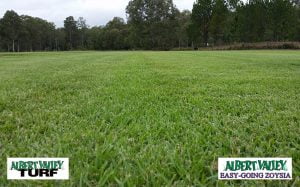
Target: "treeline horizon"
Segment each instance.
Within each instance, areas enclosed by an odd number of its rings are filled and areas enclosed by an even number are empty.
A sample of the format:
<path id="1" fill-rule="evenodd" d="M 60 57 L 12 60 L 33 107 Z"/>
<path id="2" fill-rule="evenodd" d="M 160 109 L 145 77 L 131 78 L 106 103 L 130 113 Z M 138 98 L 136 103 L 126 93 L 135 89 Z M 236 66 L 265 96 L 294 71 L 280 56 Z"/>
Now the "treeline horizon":
<path id="1" fill-rule="evenodd" d="M 20 15 L 12 10 L 8 10 L 0 20 L 0 51 L 16 52 L 29 51 L 55 51 L 78 50 L 167 50 L 177 48 L 181 49 L 213 46 L 228 45 L 236 43 L 272 42 L 293 41 L 300 41 L 300 5 L 299 0 L 252 0 L 245 2 L 238 0 L 196 0 L 191 11 L 187 10 L 181 11 L 177 9 L 172 0 L 131 0 L 126 8 L 127 21 L 119 17 L 115 17 L 104 26 L 97 26 L 89 27 L 83 17 L 76 19 L 72 16 L 67 17 L 64 21 L 64 27 L 58 28 L 53 23 L 43 19 L 26 15 Z"/>

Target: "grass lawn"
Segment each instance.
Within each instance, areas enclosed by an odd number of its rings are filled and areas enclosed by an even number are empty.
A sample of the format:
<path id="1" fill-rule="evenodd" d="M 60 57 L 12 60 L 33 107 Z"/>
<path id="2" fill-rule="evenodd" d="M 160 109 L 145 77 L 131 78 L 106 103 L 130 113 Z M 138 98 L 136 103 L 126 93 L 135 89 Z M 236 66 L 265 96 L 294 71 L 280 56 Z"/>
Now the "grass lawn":
<path id="1" fill-rule="evenodd" d="M 221 186 L 260 185 L 280 186 L 285 185 L 300 186 L 300 51 L 201 51 L 197 52 L 83 52 L 0 54 L 0 186 L 29 185 L 96 186 L 110 185 L 141 186 L 160 186 L 164 185 L 185 186 L 217 185 Z M 286 182 L 280 181 L 218 181 L 217 170 L 217 157 L 293 157 L 293 181 Z M 6 157 L 70 157 L 70 181 L 6 181 Z"/>

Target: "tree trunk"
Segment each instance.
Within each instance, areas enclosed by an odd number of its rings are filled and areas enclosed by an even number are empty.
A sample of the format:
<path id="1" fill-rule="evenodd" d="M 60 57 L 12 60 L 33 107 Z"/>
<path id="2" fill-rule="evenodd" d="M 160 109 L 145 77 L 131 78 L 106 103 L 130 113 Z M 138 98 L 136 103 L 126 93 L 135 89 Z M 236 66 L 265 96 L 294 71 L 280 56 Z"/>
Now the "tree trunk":
<path id="1" fill-rule="evenodd" d="M 70 46 L 71 51 L 73 47 L 72 44 L 72 36 L 71 31 L 69 35 L 70 45 Z"/>
<path id="2" fill-rule="evenodd" d="M 83 33 L 81 39 L 81 45 L 83 49 L 84 47 L 84 38 Z"/>
<path id="3" fill-rule="evenodd" d="M 15 52 L 15 41 L 13 39 L 13 46 L 12 44 L 13 52 Z"/>
<path id="4" fill-rule="evenodd" d="M 208 32 L 207 30 L 204 34 L 204 39 L 205 47 L 209 46 L 208 45 Z"/>
<path id="5" fill-rule="evenodd" d="M 58 50 L 58 43 L 56 38 L 55 40 L 55 48 L 57 52 Z"/>
<path id="6" fill-rule="evenodd" d="M 18 40 L 18 52 L 20 52 L 20 44 Z"/>

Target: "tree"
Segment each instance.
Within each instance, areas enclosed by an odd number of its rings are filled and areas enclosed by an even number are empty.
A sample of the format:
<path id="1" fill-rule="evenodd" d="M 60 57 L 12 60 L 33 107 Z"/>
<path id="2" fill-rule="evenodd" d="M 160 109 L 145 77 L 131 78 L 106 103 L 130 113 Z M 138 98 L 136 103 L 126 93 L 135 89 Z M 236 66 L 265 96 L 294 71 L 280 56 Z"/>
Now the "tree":
<path id="1" fill-rule="evenodd" d="M 88 29 L 88 26 L 85 19 L 83 17 L 79 17 L 78 21 L 77 22 L 78 30 L 79 28 L 80 38 L 81 48 L 85 48 L 86 46 L 86 33 Z"/>
<path id="2" fill-rule="evenodd" d="M 238 41 L 245 42 L 259 42 L 264 40 L 266 31 L 266 28 L 268 20 L 268 16 L 266 7 L 267 7 L 265 2 L 261 0 L 253 0 L 246 4 L 242 4 L 237 7 L 236 20 L 236 33 L 238 40 Z"/>
<path id="3" fill-rule="evenodd" d="M 213 9 L 213 1 L 211 0 L 197 0 L 195 4 L 194 2 L 192 13 L 192 24 L 194 25 L 193 28 L 198 28 L 196 32 L 199 34 L 200 40 L 204 45 L 205 46 L 207 46 L 208 43 L 209 33 L 210 22 L 211 20 Z"/>
<path id="4" fill-rule="evenodd" d="M 12 51 L 15 52 L 15 42 L 19 39 L 21 27 L 22 27 L 21 19 L 17 13 L 13 11 L 7 11 L 4 16 L 0 21 L 0 33 L 3 38 L 6 38 L 6 42 L 8 47 L 8 52 L 10 49 L 9 41 L 12 45 Z"/>
<path id="5" fill-rule="evenodd" d="M 42 19 L 29 16 L 21 16 L 22 24 L 22 28 L 20 37 L 19 41 L 22 41 L 21 49 L 29 51 L 44 50 L 53 50 L 55 47 L 55 26 L 54 24 Z"/>
<path id="6" fill-rule="evenodd" d="M 4 39 L 2 37 L 0 33 L 0 52 L 2 52 L 4 47 L 3 48 L 4 43 Z"/>
<path id="7" fill-rule="evenodd" d="M 197 0 L 194 4 L 192 12 L 186 10 L 181 12 L 175 7 L 172 0 L 130 0 L 126 9 L 127 17 L 127 21 L 119 17 L 115 17 L 104 26 L 97 26 L 89 28 L 84 18 L 80 17 L 77 21 L 71 16 L 64 19 L 64 28 L 58 28 L 52 23 L 42 19 L 25 15 L 19 16 L 15 11 L 7 11 L 4 16 L 0 20 L 0 51 L 41 51 L 85 49 L 94 50 L 122 50 L 135 49 L 168 50 L 174 48 L 206 46 L 210 44 L 218 45 L 239 42 L 285 41 L 300 41 L 300 7 L 299 0 L 250 0 L 246 2 L 241 0 Z"/>
<path id="8" fill-rule="evenodd" d="M 70 16 L 66 18 L 64 22 L 64 27 L 66 34 L 66 40 L 68 48 L 72 50 L 74 46 L 75 48 L 76 44 L 77 30 L 78 32 L 77 22 L 75 21 L 73 16 Z"/>
<path id="9" fill-rule="evenodd" d="M 227 26 L 226 23 L 228 15 L 228 9 L 225 1 L 223 0 L 216 0 L 213 6 L 213 8 L 211 18 L 209 25 L 209 31 L 212 37 L 213 42 L 216 44 L 221 44 L 225 39 L 225 31 Z"/>
<path id="10" fill-rule="evenodd" d="M 123 18 L 116 17 L 112 19 L 114 20 L 109 21 L 105 27 L 104 30 L 104 36 L 103 45 L 104 49 L 112 49 L 116 50 L 125 49 L 129 48 L 126 42 L 128 36 L 128 32 L 126 24 Z"/>
<path id="11" fill-rule="evenodd" d="M 103 46 L 104 33 L 104 29 L 101 27 L 91 27 L 87 32 L 87 45 L 88 49 L 93 50 L 102 50 L 104 49 Z"/>
<path id="12" fill-rule="evenodd" d="M 297 15 L 295 6 L 288 0 L 271 0 L 269 4 L 269 27 L 272 33 L 272 39 L 275 41 L 290 40 L 294 38 L 293 36 L 295 35 L 297 31 L 297 27 L 294 26 L 297 25 Z"/>
<path id="13" fill-rule="evenodd" d="M 176 35 L 170 34 L 177 25 L 176 19 L 176 15 L 178 11 L 174 5 L 172 0 L 131 0 L 127 6 L 126 11 L 128 18 L 128 22 L 130 26 L 131 38 L 133 42 L 134 47 L 140 47 L 148 49 L 168 49 L 174 46 L 176 42 Z"/>
<path id="14" fill-rule="evenodd" d="M 300 2 L 299 0 L 297 6 L 296 4 L 297 16 L 297 31 L 295 36 L 295 40 L 300 41 Z"/>
<path id="15" fill-rule="evenodd" d="M 178 12 L 178 15 L 176 17 L 178 24 L 178 28 L 177 26 L 176 32 L 178 43 L 178 47 L 181 48 L 183 46 L 188 47 L 189 43 L 188 29 L 190 24 L 191 24 L 191 12 L 189 10 L 185 10 L 182 12 Z"/>
<path id="16" fill-rule="evenodd" d="M 64 29 L 63 28 L 59 28 L 55 30 L 54 36 L 55 50 L 59 51 L 62 50 L 67 50 L 66 43 L 66 33 Z"/>

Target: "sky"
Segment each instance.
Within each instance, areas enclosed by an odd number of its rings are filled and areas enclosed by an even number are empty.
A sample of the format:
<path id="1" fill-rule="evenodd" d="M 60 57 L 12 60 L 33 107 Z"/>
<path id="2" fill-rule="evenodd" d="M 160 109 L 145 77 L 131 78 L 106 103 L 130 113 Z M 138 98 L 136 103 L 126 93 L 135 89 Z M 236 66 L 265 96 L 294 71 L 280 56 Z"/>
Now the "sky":
<path id="1" fill-rule="evenodd" d="M 88 25 L 93 26 L 100 25 L 104 25 L 115 16 L 126 18 L 125 9 L 129 1 L 130 0 L 0 0 L 0 17 L 2 17 L 7 10 L 12 10 L 16 11 L 19 15 L 23 15 L 23 14 L 41 18 L 49 21 L 54 22 L 57 27 L 62 27 L 64 19 L 69 16 L 73 16 L 77 19 L 79 17 L 84 17 L 87 21 Z M 182 10 L 186 9 L 191 10 L 195 0 L 173 0 L 176 7 Z"/>

